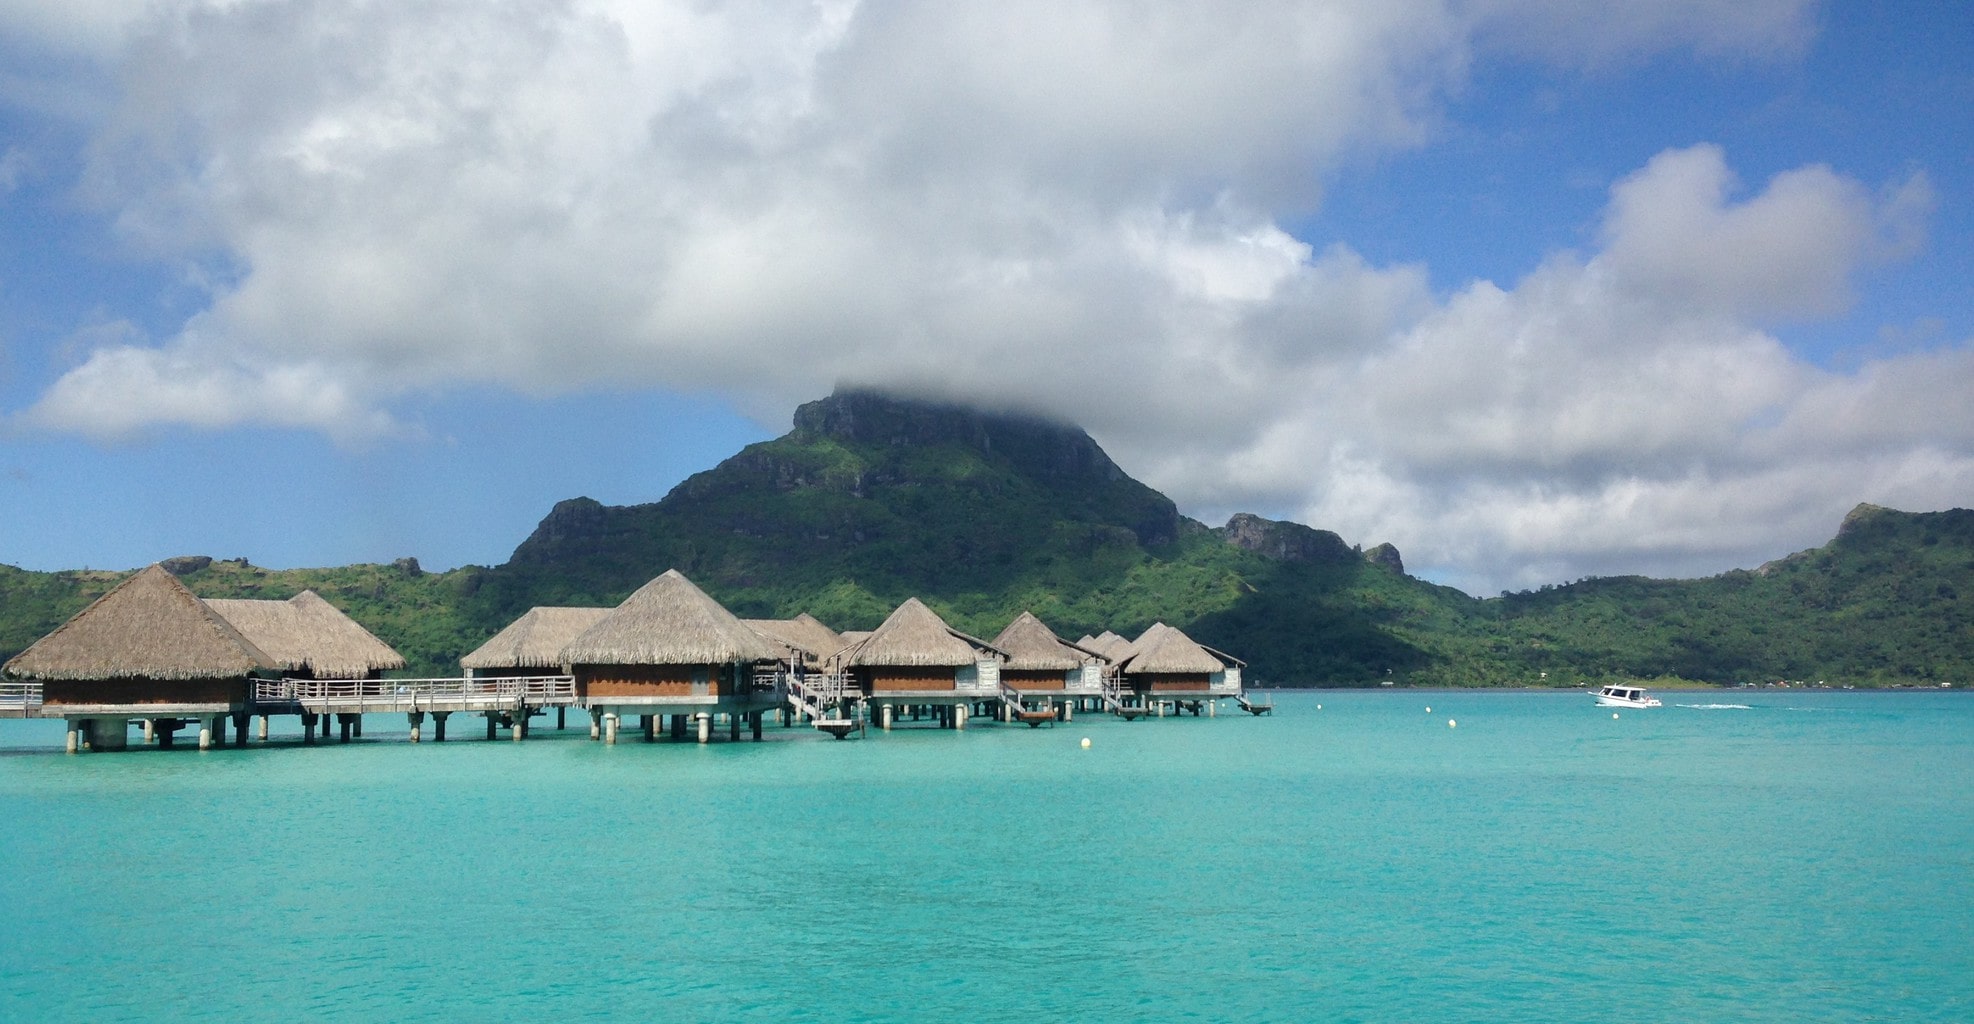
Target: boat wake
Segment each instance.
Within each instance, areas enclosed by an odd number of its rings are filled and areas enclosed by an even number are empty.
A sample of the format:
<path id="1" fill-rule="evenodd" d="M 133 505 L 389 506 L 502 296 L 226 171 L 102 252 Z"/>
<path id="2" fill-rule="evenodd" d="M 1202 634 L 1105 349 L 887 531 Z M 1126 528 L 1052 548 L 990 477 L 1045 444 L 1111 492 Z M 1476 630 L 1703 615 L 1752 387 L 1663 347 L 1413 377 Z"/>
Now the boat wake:
<path id="1" fill-rule="evenodd" d="M 1752 710 L 1751 706 L 1743 704 L 1677 704 L 1676 707 L 1705 710 Z"/>

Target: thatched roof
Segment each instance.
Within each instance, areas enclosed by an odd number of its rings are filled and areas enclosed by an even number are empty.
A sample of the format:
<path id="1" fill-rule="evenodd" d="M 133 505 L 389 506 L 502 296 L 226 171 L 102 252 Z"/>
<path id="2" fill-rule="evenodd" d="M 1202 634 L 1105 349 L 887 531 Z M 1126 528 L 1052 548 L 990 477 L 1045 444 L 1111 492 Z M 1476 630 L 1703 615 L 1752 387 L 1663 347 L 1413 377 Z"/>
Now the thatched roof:
<path id="1" fill-rule="evenodd" d="M 559 671 L 563 667 L 562 652 L 568 644 L 610 612 L 608 608 L 538 606 L 531 609 L 460 660 L 461 667 L 468 669 L 552 669 Z"/>
<path id="2" fill-rule="evenodd" d="M 822 622 L 806 612 L 793 619 L 781 620 L 749 619 L 742 620 L 744 624 L 795 653 L 806 655 L 818 661 L 827 659 L 845 645 L 843 639 Z"/>
<path id="3" fill-rule="evenodd" d="M 1085 664 L 1102 660 L 1102 656 L 1080 645 L 1073 645 L 1061 640 L 1048 626 L 1030 612 L 1024 611 L 995 637 L 992 644 L 1008 654 L 1008 660 L 1005 667 L 1014 670 L 1040 671 L 1073 670 Z"/>
<path id="4" fill-rule="evenodd" d="M 1003 655 L 994 645 L 951 628 L 934 612 L 915 597 L 906 600 L 870 635 L 843 651 L 840 659 L 847 666 L 867 666 L 958 667 Z"/>
<path id="5" fill-rule="evenodd" d="M 1115 632 L 1107 630 L 1095 638 L 1087 638 L 1079 644 L 1100 654 L 1113 663 L 1120 663 L 1131 655 L 1131 642 Z"/>
<path id="6" fill-rule="evenodd" d="M 276 669 L 276 662 L 163 569 L 155 564 L 135 574 L 5 664 L 6 675 L 57 680 L 144 678 L 165 680 L 234 678 Z"/>
<path id="7" fill-rule="evenodd" d="M 569 643 L 561 657 L 569 665 L 700 665 L 781 660 L 782 647 L 750 628 L 674 569 L 650 581 Z"/>
<path id="8" fill-rule="evenodd" d="M 306 590 L 285 601 L 230 599 L 208 599 L 205 603 L 286 671 L 310 670 L 317 678 L 361 678 L 373 671 L 404 668 L 405 658 L 312 590 Z"/>
<path id="9" fill-rule="evenodd" d="M 1126 674 L 1181 674 L 1214 673 L 1225 670 L 1227 665 L 1177 629 L 1160 622 L 1147 629 L 1132 645 L 1133 654 L 1121 665 Z"/>

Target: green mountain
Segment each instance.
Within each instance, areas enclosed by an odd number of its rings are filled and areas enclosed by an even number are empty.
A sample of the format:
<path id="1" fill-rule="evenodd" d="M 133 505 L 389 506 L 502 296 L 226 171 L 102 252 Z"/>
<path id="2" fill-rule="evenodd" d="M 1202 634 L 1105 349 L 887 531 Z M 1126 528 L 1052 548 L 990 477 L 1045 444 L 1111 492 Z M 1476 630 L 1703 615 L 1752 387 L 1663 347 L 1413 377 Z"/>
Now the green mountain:
<path id="1" fill-rule="evenodd" d="M 582 497 L 559 502 L 503 566 L 424 574 L 411 559 L 392 565 L 270 572 L 238 560 L 174 559 L 172 567 L 202 596 L 283 598 L 310 586 L 404 652 L 413 672 L 437 674 L 533 604 L 614 604 L 653 576 L 675 566 L 742 616 L 785 617 L 807 610 L 840 629 L 870 629 L 905 597 L 920 596 L 965 631 L 991 635 L 1026 608 L 1069 637 L 1111 629 L 1130 635 L 1160 618 L 1250 662 L 1250 679 L 1277 685 L 1585 685 L 1609 678 L 1675 678 L 1722 683 L 1782 678 L 1880 685 L 1974 678 L 1967 593 L 1974 596 L 1974 511 L 1910 514 L 1861 506 L 1828 547 L 1704 580 L 1596 579 L 1483 601 L 1409 577 L 1389 544 L 1362 552 L 1331 532 L 1241 514 L 1217 529 L 1181 516 L 1169 499 L 1129 477 L 1081 430 L 1071 425 L 851 390 L 802 406 L 788 435 L 752 446 L 684 482 L 658 503 L 613 508 Z M 0 657 L 10 656 L 116 582 L 117 573 L 31 573 L 0 566 Z"/>

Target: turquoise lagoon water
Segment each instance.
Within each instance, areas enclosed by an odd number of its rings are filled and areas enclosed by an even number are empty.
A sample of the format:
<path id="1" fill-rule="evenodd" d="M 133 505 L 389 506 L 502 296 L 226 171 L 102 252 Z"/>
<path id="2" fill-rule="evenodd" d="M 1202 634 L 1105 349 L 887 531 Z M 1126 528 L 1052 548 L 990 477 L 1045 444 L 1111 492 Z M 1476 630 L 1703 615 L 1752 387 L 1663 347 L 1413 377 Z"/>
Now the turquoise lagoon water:
<path id="1" fill-rule="evenodd" d="M 64 756 L 60 723 L 0 721 L 0 1021 L 54 1020 L 1357 1021 L 1974 1021 L 1974 700 L 1958 694 L 1787 693 L 1671 695 L 1661 710 L 1613 714 L 1581 694 L 1399 692 L 1282 694 L 1277 715 L 1124 722 L 1091 716 L 1052 730 L 978 724 L 961 735 L 913 728 L 850 743 L 777 728 L 762 742 L 591 744 L 584 729 L 488 743 L 461 721 L 447 744 L 405 744 L 402 719 L 374 715 L 357 744 Z"/>

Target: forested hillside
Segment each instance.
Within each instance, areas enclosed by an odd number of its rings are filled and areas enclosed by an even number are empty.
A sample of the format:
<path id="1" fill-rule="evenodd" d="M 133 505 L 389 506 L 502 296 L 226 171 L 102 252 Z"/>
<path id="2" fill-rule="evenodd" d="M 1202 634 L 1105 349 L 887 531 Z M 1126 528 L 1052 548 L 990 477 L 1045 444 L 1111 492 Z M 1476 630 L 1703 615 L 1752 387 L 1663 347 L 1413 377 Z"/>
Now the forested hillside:
<path id="1" fill-rule="evenodd" d="M 1399 552 L 1383 544 L 1366 553 L 1330 532 L 1243 515 L 1216 529 L 1182 517 L 1169 499 L 1127 476 L 1080 428 L 850 390 L 802 407 L 789 434 L 748 448 L 647 506 L 609 507 L 582 497 L 559 503 L 505 565 L 425 574 L 412 562 L 273 572 L 237 560 L 175 559 L 171 566 L 201 596 L 284 598 L 311 587 L 407 655 L 412 673 L 455 673 L 457 658 L 534 604 L 613 604 L 653 576 L 676 567 L 744 617 L 784 617 L 807 611 L 840 629 L 871 628 L 905 597 L 919 596 L 965 631 L 989 636 L 1027 609 L 1068 637 L 1111 629 L 1130 636 L 1161 618 L 1250 661 L 1250 678 L 1266 685 L 1585 685 L 1609 678 L 1676 678 L 1721 683 L 1800 678 L 1866 686 L 1974 680 L 1974 616 L 1962 594 L 1974 596 L 1974 512 L 1905 513 L 1861 505 L 1827 546 L 1705 580 L 1595 579 L 1482 601 L 1405 575 Z M 0 657 L 10 657 L 116 583 L 113 572 L 35 573 L 0 566 Z"/>

